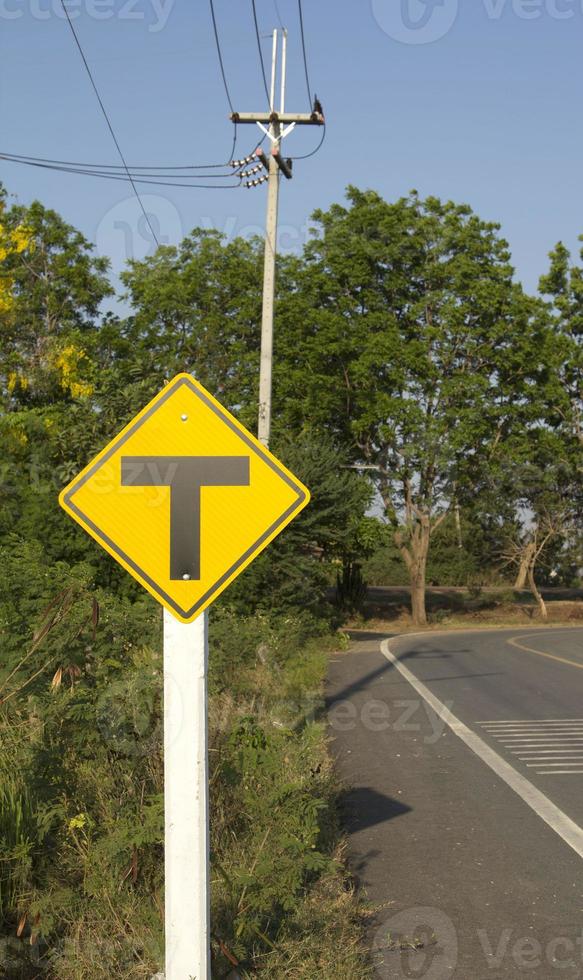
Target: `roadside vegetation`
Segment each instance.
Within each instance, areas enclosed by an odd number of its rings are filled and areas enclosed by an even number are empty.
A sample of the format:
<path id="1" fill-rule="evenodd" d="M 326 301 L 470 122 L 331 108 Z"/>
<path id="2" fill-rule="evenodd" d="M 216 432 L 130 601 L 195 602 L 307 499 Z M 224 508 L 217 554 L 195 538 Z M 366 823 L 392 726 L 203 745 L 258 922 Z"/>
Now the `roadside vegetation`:
<path id="1" fill-rule="evenodd" d="M 495 225 L 483 222 L 467 207 L 411 195 L 395 203 L 350 187 L 346 204 L 315 215 L 316 235 L 302 254 L 279 262 L 273 451 L 312 489 L 313 502 L 211 609 L 211 761 L 214 972 L 218 976 L 364 980 L 372 974 L 361 944 L 367 921 L 344 864 L 336 779 L 327 749 L 322 694 L 328 653 L 343 644 L 345 623 L 423 626 L 514 615 L 526 624 L 556 615 L 547 589 L 581 586 L 583 273 L 561 245 L 555 249 L 539 296 L 527 296 L 514 280 L 508 248 Z M 25 208 L 0 195 L 0 487 L 0 972 L 10 980 L 108 980 L 116 976 L 146 980 L 163 968 L 163 783 L 161 745 L 161 612 L 155 603 L 57 507 L 58 490 L 178 371 L 191 370 L 245 425 L 256 425 L 262 245 L 195 229 L 183 242 L 128 265 L 123 277 L 129 314 L 102 313 L 111 291 L 107 262 L 61 217 L 37 203 Z M 398 586 L 402 591 L 380 599 L 372 586 Z M 562 607 L 569 622 L 582 607 Z"/>
<path id="2" fill-rule="evenodd" d="M 523 627 L 527 630 L 533 627 L 550 626 L 569 626 L 580 627 L 583 623 L 583 590 L 542 590 L 547 610 L 546 618 L 542 620 L 538 605 L 527 592 L 518 593 L 508 586 L 492 588 L 429 588 L 427 592 L 427 624 L 420 629 L 473 629 L 497 627 Z M 346 619 L 346 629 L 364 629 L 390 633 L 416 631 L 421 628 L 414 624 L 409 609 L 408 589 L 395 587 L 389 590 L 369 589 L 365 601 Z"/>

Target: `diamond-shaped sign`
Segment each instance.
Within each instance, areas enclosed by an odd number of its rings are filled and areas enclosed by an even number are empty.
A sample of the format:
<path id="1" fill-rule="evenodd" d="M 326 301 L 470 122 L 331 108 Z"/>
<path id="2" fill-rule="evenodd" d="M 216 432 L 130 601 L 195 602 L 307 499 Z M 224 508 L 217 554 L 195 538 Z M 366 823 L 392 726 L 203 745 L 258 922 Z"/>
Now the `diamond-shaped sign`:
<path id="1" fill-rule="evenodd" d="M 177 618 L 187 623 L 196 618 L 309 502 L 309 491 L 197 381 L 187 374 L 177 375 L 62 492 L 59 499 L 64 509 Z"/>

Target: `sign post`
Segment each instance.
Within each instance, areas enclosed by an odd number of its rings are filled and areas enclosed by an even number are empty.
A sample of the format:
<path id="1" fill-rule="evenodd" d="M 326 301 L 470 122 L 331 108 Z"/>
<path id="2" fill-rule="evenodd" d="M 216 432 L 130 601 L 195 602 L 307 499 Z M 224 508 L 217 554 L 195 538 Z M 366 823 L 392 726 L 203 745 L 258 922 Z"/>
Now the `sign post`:
<path id="1" fill-rule="evenodd" d="M 210 912 L 207 700 L 208 630 L 207 607 L 309 502 L 309 490 L 189 374 L 179 374 L 64 488 L 59 499 L 64 509 L 164 606 L 165 921 L 166 931 L 165 980 L 210 980 Z"/>
<path id="2" fill-rule="evenodd" d="M 165 784 L 165 980 L 187 980 L 190 976 L 210 980 L 210 886 L 209 863 L 207 705 L 208 614 L 204 612 L 190 624 L 181 623 L 164 609 L 164 762 Z"/>

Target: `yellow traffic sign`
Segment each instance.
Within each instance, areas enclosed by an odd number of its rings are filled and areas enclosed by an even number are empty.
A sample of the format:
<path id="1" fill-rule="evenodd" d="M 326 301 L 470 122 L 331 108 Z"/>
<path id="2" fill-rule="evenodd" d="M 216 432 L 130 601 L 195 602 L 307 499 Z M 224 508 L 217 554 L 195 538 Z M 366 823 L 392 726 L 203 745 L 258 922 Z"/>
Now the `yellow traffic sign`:
<path id="1" fill-rule="evenodd" d="M 62 492 L 59 498 L 62 507 L 180 621 L 189 622 L 196 618 L 309 502 L 309 491 L 190 374 L 179 374 L 128 424 Z"/>

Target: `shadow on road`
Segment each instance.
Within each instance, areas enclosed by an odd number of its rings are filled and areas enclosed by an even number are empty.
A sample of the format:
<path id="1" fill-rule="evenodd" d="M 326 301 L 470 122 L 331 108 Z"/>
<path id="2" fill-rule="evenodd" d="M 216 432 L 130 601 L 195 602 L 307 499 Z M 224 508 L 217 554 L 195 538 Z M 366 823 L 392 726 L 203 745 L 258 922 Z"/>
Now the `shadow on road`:
<path id="1" fill-rule="evenodd" d="M 389 821 L 411 811 L 411 807 L 398 800 L 365 786 L 356 786 L 341 793 L 338 802 L 344 828 L 351 834 Z"/>
<path id="2" fill-rule="evenodd" d="M 353 695 L 365 690 L 385 674 L 389 674 L 395 667 L 390 661 L 386 661 L 378 667 L 360 677 L 340 690 L 330 690 L 325 700 L 325 710 L 328 711 L 338 703 L 348 699 Z M 433 648 L 427 643 L 398 656 L 398 660 L 404 662 L 408 660 L 438 661 L 446 661 L 451 658 L 451 654 L 437 648 Z M 384 638 L 391 638 L 391 634 L 355 632 L 351 637 L 355 644 L 362 642 L 380 641 Z M 426 678 L 426 680 L 443 680 L 460 679 L 483 676 L 493 676 L 488 673 L 468 673 L 468 674 L 437 678 Z M 456 648 L 456 654 L 472 652 L 467 648 Z"/>

